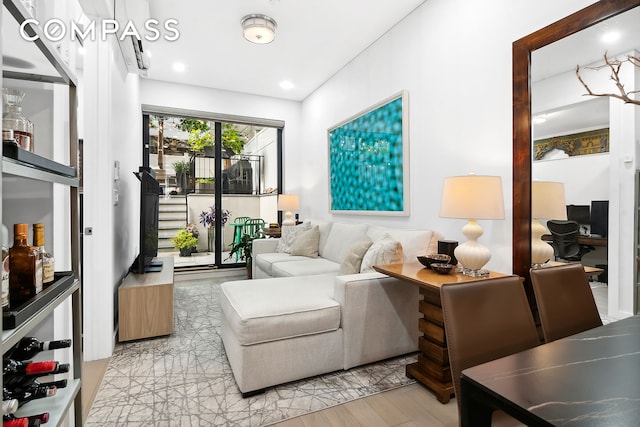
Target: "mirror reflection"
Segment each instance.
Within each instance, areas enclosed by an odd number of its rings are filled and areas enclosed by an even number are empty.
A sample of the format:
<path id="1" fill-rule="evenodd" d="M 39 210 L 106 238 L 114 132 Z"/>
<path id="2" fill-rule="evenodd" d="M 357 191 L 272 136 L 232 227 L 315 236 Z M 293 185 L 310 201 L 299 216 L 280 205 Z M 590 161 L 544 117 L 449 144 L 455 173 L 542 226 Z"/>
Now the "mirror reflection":
<path id="1" fill-rule="evenodd" d="M 531 69 L 532 153 L 532 180 L 563 183 L 567 217 L 539 219 L 548 228 L 542 240 L 553 241 L 554 228 L 564 233 L 575 228 L 577 236 L 571 254 L 561 250 L 555 240 L 552 261 L 581 261 L 586 265 L 600 269 L 591 277 L 607 286 L 609 261 L 619 257 L 617 237 L 612 235 L 614 245 L 609 242 L 609 223 L 614 224 L 621 230 L 634 230 L 634 214 L 625 213 L 627 203 L 618 203 L 615 190 L 626 175 L 620 169 L 620 153 L 630 150 L 635 155 L 634 138 L 636 133 L 633 120 L 625 120 L 621 113 L 636 107 L 609 96 L 597 97 L 586 95 L 587 91 L 576 75 L 576 66 L 580 65 L 580 76 L 595 93 L 620 93 L 611 79 L 611 68 L 603 67 L 605 55 L 625 61 L 628 55 L 640 57 L 640 8 L 636 8 L 532 52 Z M 621 79 L 629 82 L 628 87 L 633 87 L 640 74 L 640 69 L 627 61 L 620 68 Z"/>

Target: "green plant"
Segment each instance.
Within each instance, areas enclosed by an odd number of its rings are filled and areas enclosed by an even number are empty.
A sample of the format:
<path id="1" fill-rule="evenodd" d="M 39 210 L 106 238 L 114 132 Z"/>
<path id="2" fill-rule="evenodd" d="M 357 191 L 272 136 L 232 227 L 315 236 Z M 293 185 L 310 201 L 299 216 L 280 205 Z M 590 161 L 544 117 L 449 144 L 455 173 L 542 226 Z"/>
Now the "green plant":
<path id="1" fill-rule="evenodd" d="M 211 133 L 207 131 L 201 131 L 194 129 L 189 132 L 189 136 L 188 141 L 190 148 L 195 152 L 202 151 L 205 147 L 209 147 L 213 146 L 213 137 Z"/>
<path id="2" fill-rule="evenodd" d="M 244 233 L 240 238 L 238 242 L 233 242 L 230 247 L 229 257 L 226 259 L 230 259 L 237 254 L 240 260 L 245 260 L 249 264 L 251 263 L 252 255 L 252 247 L 253 241 L 257 238 L 262 238 L 262 236 L 256 235 L 251 235 Z"/>
<path id="3" fill-rule="evenodd" d="M 190 172 L 190 162 L 187 160 L 181 160 L 173 163 L 173 167 L 176 174 L 186 173 L 189 174 Z"/>
<path id="4" fill-rule="evenodd" d="M 240 132 L 230 123 L 222 123 L 222 139 L 223 147 L 230 148 L 234 153 L 238 154 L 242 152 L 246 143 L 246 139 L 244 135 Z"/>
<path id="5" fill-rule="evenodd" d="M 210 184 L 215 182 L 215 179 L 211 177 L 207 177 L 209 178 L 200 178 L 196 179 L 196 183 L 203 184 Z"/>
<path id="6" fill-rule="evenodd" d="M 171 241 L 176 249 L 185 249 L 198 247 L 197 246 L 198 239 L 190 232 L 183 228 L 179 230 L 175 236 L 171 240 Z"/>

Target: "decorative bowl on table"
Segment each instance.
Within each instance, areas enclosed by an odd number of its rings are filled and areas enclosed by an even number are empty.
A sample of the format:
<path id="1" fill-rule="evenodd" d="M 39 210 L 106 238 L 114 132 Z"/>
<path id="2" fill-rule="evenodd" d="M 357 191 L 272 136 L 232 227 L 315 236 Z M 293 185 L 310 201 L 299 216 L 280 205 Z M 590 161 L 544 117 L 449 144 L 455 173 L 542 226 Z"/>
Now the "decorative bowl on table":
<path id="1" fill-rule="evenodd" d="M 431 265 L 431 269 L 432 269 L 438 273 L 442 274 L 446 274 L 450 273 L 453 267 L 453 265 L 448 263 L 432 263 Z"/>
<path id="2" fill-rule="evenodd" d="M 449 263 L 451 259 L 450 255 L 444 254 L 428 254 L 424 256 L 418 256 L 417 258 L 421 264 L 422 264 L 427 268 L 431 268 L 432 263 Z"/>

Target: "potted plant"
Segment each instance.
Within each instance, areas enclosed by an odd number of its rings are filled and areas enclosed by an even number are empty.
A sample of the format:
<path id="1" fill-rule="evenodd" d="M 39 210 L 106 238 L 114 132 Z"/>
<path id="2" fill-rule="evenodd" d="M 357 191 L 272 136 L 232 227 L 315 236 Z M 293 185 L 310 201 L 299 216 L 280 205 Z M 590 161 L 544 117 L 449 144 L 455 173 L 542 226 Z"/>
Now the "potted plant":
<path id="1" fill-rule="evenodd" d="M 170 240 L 174 245 L 174 247 L 180 251 L 180 256 L 190 256 L 192 252 L 196 249 L 198 240 L 196 235 L 194 236 L 193 232 L 184 228 L 179 230 L 175 236 Z"/>
<path id="2" fill-rule="evenodd" d="M 214 186 L 215 182 L 214 178 L 210 177 L 208 178 L 200 178 L 196 179 L 196 190 L 199 191 L 214 191 L 215 187 Z"/>
<path id="3" fill-rule="evenodd" d="M 190 173 L 190 162 L 187 160 L 180 160 L 173 163 L 173 167 L 176 175 L 176 184 L 182 194 L 186 188 L 187 182 L 187 177 Z"/>
<path id="4" fill-rule="evenodd" d="M 194 129 L 189 132 L 188 142 L 191 149 L 195 152 L 199 152 L 204 151 L 206 147 L 213 147 L 213 137 L 210 131 L 203 131 Z"/>
<path id="5" fill-rule="evenodd" d="M 246 263 L 248 278 L 251 279 L 252 277 L 252 248 L 253 240 L 264 237 L 259 235 L 260 234 L 251 235 L 244 233 L 237 242 L 235 240 L 231 245 L 229 255 L 227 261 L 237 254 L 239 260 L 244 260 Z"/>
<path id="6" fill-rule="evenodd" d="M 214 229 L 216 214 L 214 205 L 210 205 L 209 209 L 201 211 L 199 222 L 207 229 L 208 235 L 208 252 L 214 252 L 215 243 L 214 239 L 215 239 Z M 227 209 L 221 209 L 221 222 L 223 227 L 229 219 L 231 212 Z"/>

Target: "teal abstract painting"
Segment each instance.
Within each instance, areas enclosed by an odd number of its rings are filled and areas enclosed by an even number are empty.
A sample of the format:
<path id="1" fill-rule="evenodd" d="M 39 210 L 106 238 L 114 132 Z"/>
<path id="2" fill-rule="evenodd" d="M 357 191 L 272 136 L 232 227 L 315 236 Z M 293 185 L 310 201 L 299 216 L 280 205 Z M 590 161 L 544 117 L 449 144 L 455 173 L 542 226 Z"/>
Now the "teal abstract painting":
<path id="1" fill-rule="evenodd" d="M 330 129 L 328 133 L 329 145 L 330 187 L 330 210 L 335 213 L 365 213 L 387 215 L 407 215 L 407 191 L 405 180 L 407 175 L 408 155 L 405 120 L 406 114 L 406 93 L 402 92 L 349 119 Z"/>

